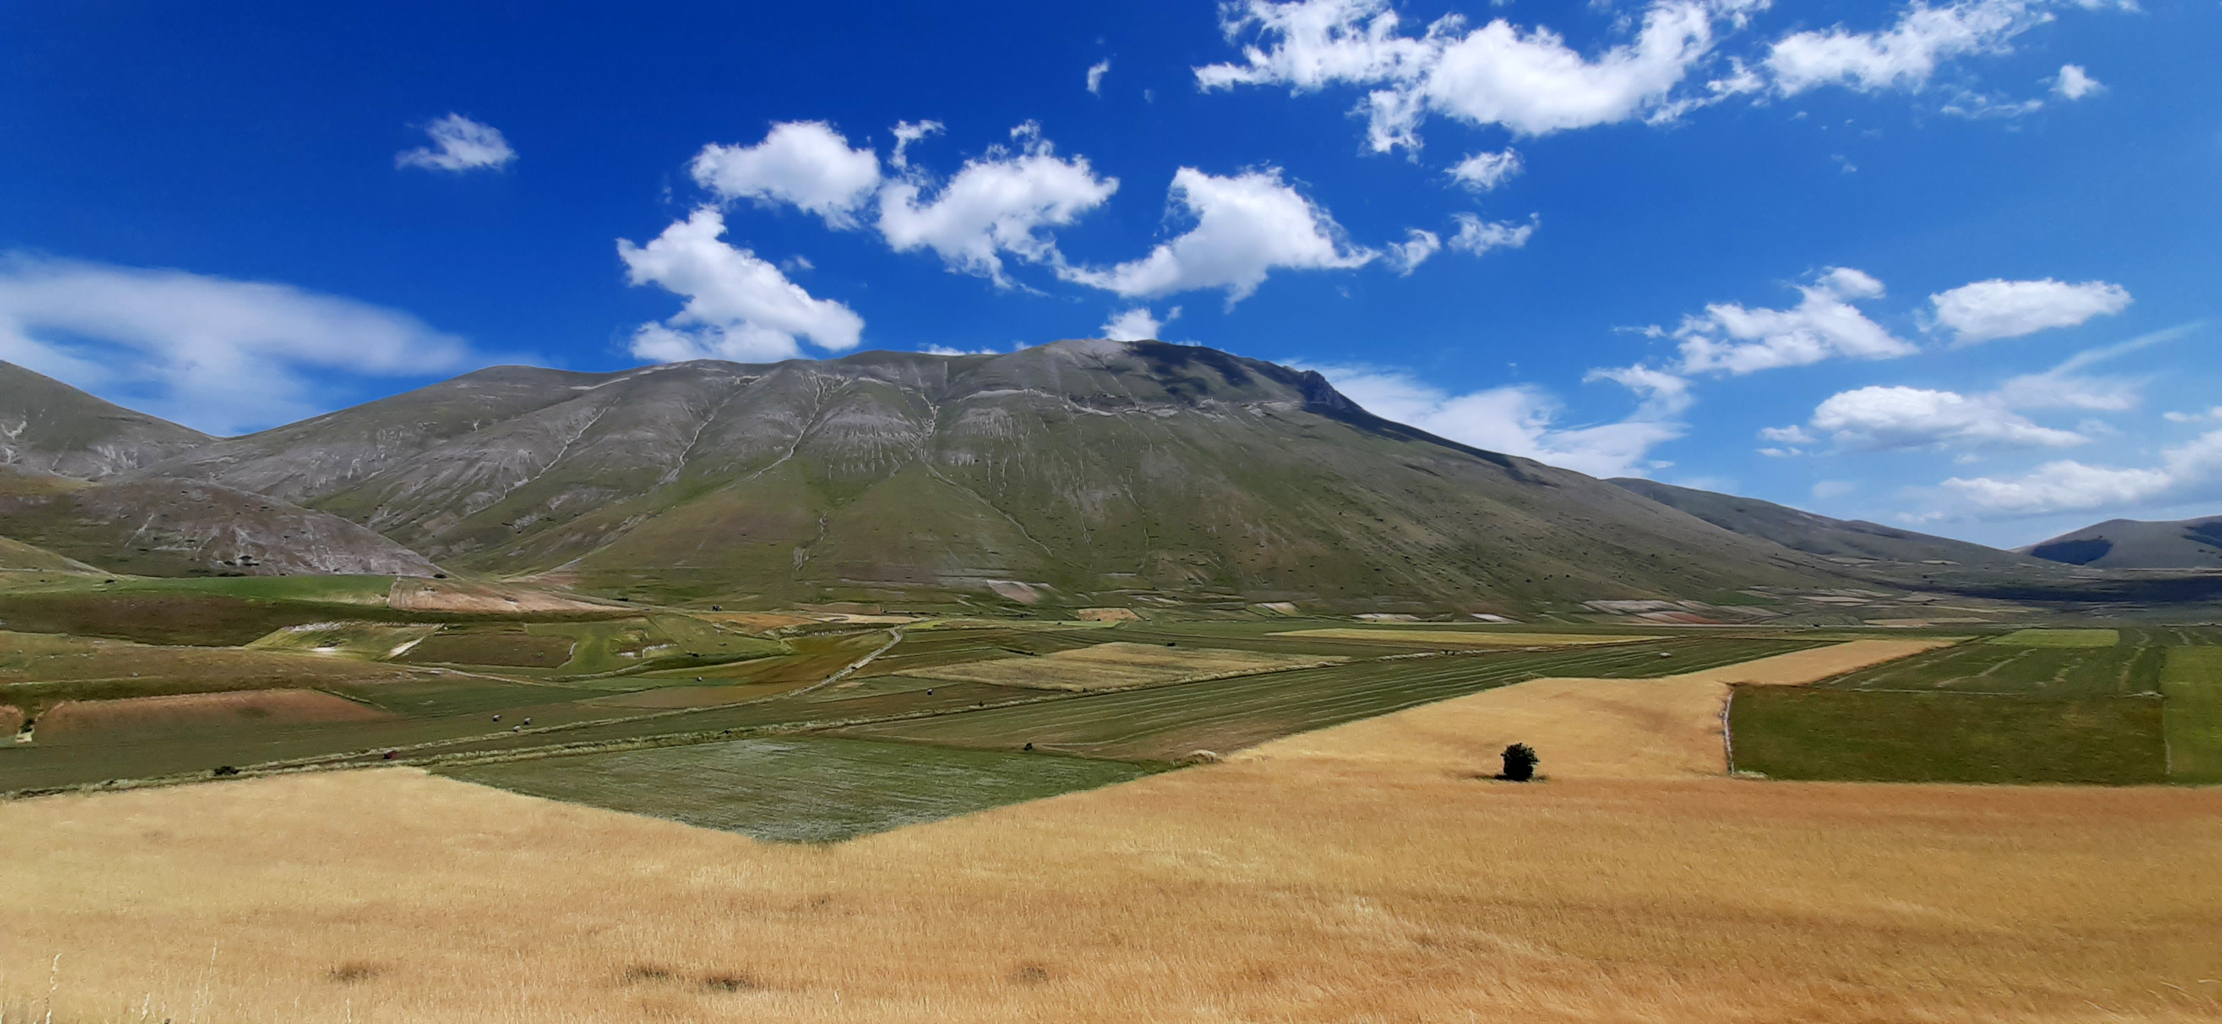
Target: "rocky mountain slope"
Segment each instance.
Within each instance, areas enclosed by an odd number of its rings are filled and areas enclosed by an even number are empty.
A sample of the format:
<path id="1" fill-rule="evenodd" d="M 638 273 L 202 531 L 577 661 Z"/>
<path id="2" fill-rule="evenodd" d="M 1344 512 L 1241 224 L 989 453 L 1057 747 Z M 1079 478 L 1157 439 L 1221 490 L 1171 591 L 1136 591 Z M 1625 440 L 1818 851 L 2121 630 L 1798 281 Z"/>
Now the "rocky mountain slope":
<path id="1" fill-rule="evenodd" d="M 1829 558 L 1916 564 L 1950 563 L 1973 565 L 2033 564 L 2034 560 L 2024 555 L 1967 542 L 1898 529 L 1866 521 L 1836 519 L 1761 500 L 1665 484 L 1640 478 L 1614 478 L 1608 482 L 1688 513 L 1733 533 L 1768 540 L 1792 549 Z"/>
<path id="2" fill-rule="evenodd" d="M 2178 521 L 2154 522 L 2120 519 L 2103 522 L 2020 549 L 2022 553 L 2051 561 L 2103 569 L 2165 569 L 2222 568 L 2222 515 Z"/>
<path id="3" fill-rule="evenodd" d="M 126 409 L 14 364 L 0 361 L 0 465 L 43 471 L 85 479 L 97 479 L 154 463 L 190 451 L 213 440 L 207 435 L 161 419 Z"/>
<path id="4" fill-rule="evenodd" d="M 544 573 L 600 592 L 767 601 L 998 599 L 1059 605 L 1316 601 L 1357 608 L 1520 608 L 1597 599 L 1712 596 L 1755 585 L 1799 586 L 1840 581 L 1825 560 L 1728 531 L 1591 477 L 1454 444 L 1366 414 L 1316 375 L 1206 349 L 1149 342 L 1070 341 L 990 357 L 882 352 L 764 366 L 697 361 L 598 375 L 504 366 L 243 438 L 213 439 L 123 475 L 132 485 L 193 480 L 347 519 L 445 566 L 488 573 Z"/>

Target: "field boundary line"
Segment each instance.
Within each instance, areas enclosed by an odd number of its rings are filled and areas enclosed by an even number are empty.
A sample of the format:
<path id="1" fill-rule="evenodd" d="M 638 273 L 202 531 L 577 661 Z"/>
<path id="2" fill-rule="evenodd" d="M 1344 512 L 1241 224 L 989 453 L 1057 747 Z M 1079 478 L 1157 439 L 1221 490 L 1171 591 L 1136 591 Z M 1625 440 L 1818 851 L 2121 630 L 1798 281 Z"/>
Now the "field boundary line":
<path id="1" fill-rule="evenodd" d="M 1720 714 L 1726 770 L 1729 777 L 1734 778 L 1737 774 L 1733 748 L 1732 721 L 1731 717 L 1733 702 L 1738 688 L 1730 684 L 1723 700 Z"/>

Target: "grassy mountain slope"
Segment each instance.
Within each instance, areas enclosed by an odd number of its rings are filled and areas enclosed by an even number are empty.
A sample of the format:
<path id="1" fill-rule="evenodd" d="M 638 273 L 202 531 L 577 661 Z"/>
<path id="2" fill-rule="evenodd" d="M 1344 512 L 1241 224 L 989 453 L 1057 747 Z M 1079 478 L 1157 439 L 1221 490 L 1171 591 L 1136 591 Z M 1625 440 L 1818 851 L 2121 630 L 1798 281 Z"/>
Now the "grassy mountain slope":
<path id="1" fill-rule="evenodd" d="M 2019 550 L 2027 555 L 2067 564 L 2110 569 L 2155 569 L 2222 568 L 2222 516 L 2167 522 L 2154 522 L 2116 519 L 2090 526 Z"/>
<path id="2" fill-rule="evenodd" d="M 2009 565 L 2029 563 L 2028 557 L 1976 544 L 1903 530 L 1869 522 L 1840 520 L 1765 501 L 1676 486 L 1635 478 L 1615 478 L 1608 482 L 1690 514 L 1731 532 L 1772 541 L 1792 549 L 1825 557 L 1908 563 L 1945 562 L 1972 565 Z"/>
<path id="3" fill-rule="evenodd" d="M 753 365 L 701 362 L 591 375 L 504 367 L 241 439 L 222 440 L 134 477 L 191 475 L 276 495 L 356 521 L 444 563 L 490 572 L 560 571 L 592 587 L 670 597 L 755 595 L 763 600 L 894 599 L 991 592 L 1052 603 L 1301 600 L 1497 607 L 1607 598 L 1712 596 L 1736 588 L 1834 578 L 1821 561 L 1726 531 L 1589 477 L 1449 443 L 1363 413 L 1316 376 L 1206 349 L 1150 343 L 1064 342 L 995 357 L 873 352 L 833 361 Z"/>
<path id="4" fill-rule="evenodd" d="M 255 575 L 294 574 L 431 575 L 437 568 L 422 557 L 369 530 L 335 516 L 204 481 L 165 479 L 91 481 L 0 467 L 0 536 L 111 571 L 157 576 L 235 573 Z"/>
<path id="5" fill-rule="evenodd" d="M 131 411 L 14 364 L 0 361 L 0 464 L 95 480 L 176 456 L 214 440 L 207 435 L 158 418 Z"/>

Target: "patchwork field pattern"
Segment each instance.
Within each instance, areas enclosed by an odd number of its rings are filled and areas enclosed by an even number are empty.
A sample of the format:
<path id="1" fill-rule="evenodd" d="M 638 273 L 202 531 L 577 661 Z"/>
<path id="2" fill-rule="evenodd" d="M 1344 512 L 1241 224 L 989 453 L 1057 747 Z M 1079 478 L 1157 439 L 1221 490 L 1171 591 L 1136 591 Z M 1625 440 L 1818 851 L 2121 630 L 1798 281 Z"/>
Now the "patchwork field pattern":
<path id="1" fill-rule="evenodd" d="M 371 721 L 389 717 L 386 712 L 318 690 L 278 689 L 65 702 L 43 713 L 36 722 L 39 743 L 95 743 L 122 737 L 141 740 L 166 735 L 191 735 L 252 726 Z"/>
<path id="2" fill-rule="evenodd" d="M 1790 640 L 1703 638 L 1664 644 L 1640 644 L 1571 651 L 1476 653 L 1435 658 L 1368 662 L 1081 696 L 1068 699 L 854 727 L 841 734 L 988 748 L 1019 748 L 1029 743 L 1040 749 L 1127 760 L 1169 760 L 1200 750 L 1224 753 L 1280 736 L 1381 714 L 1493 687 L 1549 676 L 1649 678 L 1750 660 L 1811 646 Z"/>
<path id="3" fill-rule="evenodd" d="M 1930 690 L 2066 697 L 2157 693 L 2160 669 L 2166 658 L 2165 649 L 2157 645 L 2087 646 L 2041 646 L 1970 643 L 1851 673 L 1821 684 L 1835 689 Z"/>
<path id="4" fill-rule="evenodd" d="M 1283 632 L 1272 634 L 1278 636 L 1402 643 L 1425 647 L 1494 647 L 1573 646 L 1638 642 L 1664 638 L 1656 636 L 1632 636 L 1573 633 L 1502 632 L 1476 629 L 1451 629 L 1326 628 Z"/>

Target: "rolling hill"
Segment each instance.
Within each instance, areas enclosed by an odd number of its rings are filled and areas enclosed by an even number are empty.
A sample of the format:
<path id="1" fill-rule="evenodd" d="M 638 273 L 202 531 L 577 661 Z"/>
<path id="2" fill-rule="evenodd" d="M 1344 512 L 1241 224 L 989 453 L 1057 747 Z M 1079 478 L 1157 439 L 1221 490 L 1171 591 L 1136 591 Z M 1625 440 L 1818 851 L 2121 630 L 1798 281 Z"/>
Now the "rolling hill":
<path id="1" fill-rule="evenodd" d="M 177 486 L 181 480 L 349 521 L 442 565 L 485 574 L 531 575 L 604 593 L 725 601 L 976 601 L 1053 606 L 1315 601 L 1360 610 L 1527 608 L 1596 599 L 1705 598 L 1752 586 L 1840 582 L 1825 560 L 1731 532 L 1591 477 L 1452 443 L 1365 413 L 1317 375 L 1207 349 L 1150 342 L 1069 341 L 1002 355 L 944 356 L 885 352 L 765 365 L 694 361 L 599 375 L 503 366 L 242 438 L 208 439 L 100 485 Z M 86 551 L 15 533 L 0 519 L 0 532 L 84 559 Z"/>
<path id="2" fill-rule="evenodd" d="M 1688 513 L 1731 532 L 1771 541 L 1792 549 L 1827 558 L 1906 563 L 1985 565 L 2027 565 L 2033 561 L 2024 555 L 1967 542 L 1908 531 L 1859 520 L 1840 520 L 1765 501 L 1666 484 L 1639 478 L 1613 478 L 1609 482 Z"/>
<path id="3" fill-rule="evenodd" d="M 2087 527 L 2018 550 L 2034 557 L 2074 565 L 2108 569 L 2165 569 L 2222 568 L 2222 515 L 2178 521 L 2156 522 L 2115 519 Z"/>

